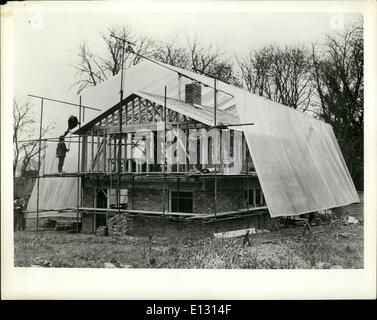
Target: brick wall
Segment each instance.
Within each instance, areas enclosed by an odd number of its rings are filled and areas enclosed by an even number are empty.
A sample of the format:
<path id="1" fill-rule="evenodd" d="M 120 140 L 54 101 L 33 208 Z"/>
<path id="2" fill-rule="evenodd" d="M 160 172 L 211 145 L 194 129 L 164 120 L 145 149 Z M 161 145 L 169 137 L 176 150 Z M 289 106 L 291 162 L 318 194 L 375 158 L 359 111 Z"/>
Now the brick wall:
<path id="1" fill-rule="evenodd" d="M 133 208 L 133 210 L 159 211 L 163 210 L 163 190 L 137 189 L 133 191 L 135 192 L 129 191 L 129 208 Z M 165 210 L 168 210 L 169 206 L 169 193 L 166 189 L 165 196 Z"/>
<path id="2" fill-rule="evenodd" d="M 82 192 L 82 207 L 87 207 L 89 208 L 94 207 L 94 202 L 95 188 L 91 187 L 83 187 Z M 94 215 L 89 213 L 83 212 L 82 217 L 82 233 L 91 233 L 95 231 L 95 225 L 94 227 L 95 220 Z"/>
<path id="3" fill-rule="evenodd" d="M 214 179 L 210 178 L 204 178 L 193 180 L 181 178 L 178 187 L 177 183 L 172 181 L 166 183 L 165 196 L 165 209 L 169 211 L 169 190 L 193 191 L 193 213 L 214 213 Z M 137 181 L 133 187 L 125 184 L 121 188 L 128 188 L 128 208 L 134 210 L 159 211 L 163 211 L 163 193 L 161 180 L 151 181 L 146 180 L 144 181 Z M 231 211 L 243 208 L 243 191 L 246 186 L 246 180 L 241 178 L 218 177 L 217 208 L 217 212 Z M 83 190 L 83 207 L 94 207 L 95 184 L 91 183 L 85 183 Z M 250 177 L 248 183 L 250 188 L 260 187 L 258 179 L 254 177 Z M 106 182 L 101 182 L 98 188 L 107 188 Z"/>
<path id="4" fill-rule="evenodd" d="M 91 233 L 95 231 L 94 224 L 94 215 L 89 213 L 84 212 L 82 215 L 82 233 Z"/>
<path id="5" fill-rule="evenodd" d="M 271 220 L 269 214 L 265 212 L 258 216 L 251 216 L 204 223 L 201 221 L 188 221 L 181 218 L 134 216 L 132 217 L 127 214 L 118 214 L 113 218 L 109 219 L 109 235 L 116 237 L 120 237 L 128 235 L 144 237 L 165 235 L 174 236 L 194 238 L 206 237 L 218 232 L 222 232 L 248 228 L 265 229 L 269 229 Z"/>
<path id="6" fill-rule="evenodd" d="M 129 202 L 129 208 L 131 209 L 133 204 L 133 210 L 158 211 L 163 211 L 163 192 L 160 190 L 145 190 L 136 190 L 132 193 L 130 191 Z M 221 212 L 235 210 L 243 208 L 243 195 L 242 190 L 237 190 L 233 191 L 218 191 L 216 204 L 217 208 L 217 212 Z M 212 213 L 214 210 L 214 191 L 207 191 L 193 190 L 193 213 Z M 169 206 L 169 192 L 167 189 L 165 197 L 165 210 L 168 210 Z"/>
<path id="7" fill-rule="evenodd" d="M 84 187 L 82 190 L 82 207 L 94 207 L 94 200 L 95 192 L 95 188 L 91 187 Z"/>
<path id="8" fill-rule="evenodd" d="M 216 208 L 217 212 L 222 212 L 235 210 L 243 208 L 242 201 L 243 195 L 242 190 L 234 190 L 232 191 L 218 191 L 217 194 Z M 195 191 L 193 196 L 194 206 L 194 212 L 201 213 L 214 213 L 214 192 L 212 191 L 209 192 Z"/>
<path id="9" fill-rule="evenodd" d="M 245 218 L 230 219 L 213 223 L 192 222 L 183 221 L 179 218 L 170 218 L 137 216 L 132 217 L 133 225 L 132 231 L 127 229 L 127 233 L 140 236 L 159 235 L 166 232 L 170 234 L 188 235 L 193 236 L 198 235 L 203 236 L 220 230 L 233 230 L 251 227 L 268 228 L 269 215 L 260 217 L 258 222 L 258 217 L 252 216 Z M 122 184 L 123 188 L 128 187 L 129 192 L 128 197 L 129 209 L 149 211 L 163 211 L 163 193 L 161 180 L 151 181 L 148 180 L 135 182 L 133 190 L 130 185 Z M 214 180 L 210 178 L 202 178 L 198 179 L 180 179 L 178 189 L 181 191 L 187 191 L 191 190 L 193 193 L 193 209 L 194 213 L 200 213 L 209 214 L 214 212 Z M 246 186 L 246 179 L 228 177 L 218 177 L 217 208 L 217 212 L 231 211 L 243 208 L 243 191 Z M 97 180 L 84 183 L 83 194 L 83 207 L 93 207 Z M 82 228 L 83 232 L 94 232 L 94 223 L 93 215 L 87 214 L 83 214 Z M 169 211 L 169 190 L 177 190 L 177 183 L 173 179 L 166 183 L 165 198 L 165 210 Z M 118 233 L 125 234 L 125 232 L 113 218 L 109 217 L 109 233 L 113 232 Z M 259 182 L 257 178 L 250 177 L 248 183 L 251 188 L 259 187 Z M 100 181 L 98 188 L 108 188 L 106 181 Z"/>

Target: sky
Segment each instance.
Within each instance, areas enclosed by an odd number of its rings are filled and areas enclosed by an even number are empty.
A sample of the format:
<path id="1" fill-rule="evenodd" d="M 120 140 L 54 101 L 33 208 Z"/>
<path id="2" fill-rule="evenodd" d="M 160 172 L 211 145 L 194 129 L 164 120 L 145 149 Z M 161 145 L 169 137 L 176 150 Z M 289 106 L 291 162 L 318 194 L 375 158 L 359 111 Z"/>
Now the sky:
<path id="1" fill-rule="evenodd" d="M 177 37 L 178 41 L 184 42 L 187 37 L 196 35 L 203 45 L 214 44 L 230 56 L 247 53 L 251 49 L 257 49 L 270 44 L 284 45 L 289 44 L 307 44 L 323 41 L 325 34 L 333 34 L 340 31 L 344 26 L 358 19 L 359 13 L 347 13 L 331 8 L 326 12 L 275 12 L 246 10 L 241 6 L 232 12 L 221 10 L 203 10 L 195 11 L 176 9 L 169 5 L 165 11 L 160 5 L 154 12 L 145 10 L 133 12 L 108 6 L 94 11 L 73 5 L 66 9 L 42 7 L 38 4 L 19 11 L 14 18 L 14 95 L 22 99 L 31 94 L 44 96 L 55 99 L 78 103 L 77 88 L 72 88 L 75 78 L 75 70 L 71 67 L 77 60 L 76 54 L 79 43 L 85 39 L 92 48 L 101 48 L 100 32 L 110 26 L 119 25 L 128 25 L 135 33 L 149 36 L 155 39 L 168 40 Z M 55 122 L 55 129 L 50 135 L 57 136 L 64 132 L 69 115 L 77 113 L 76 108 L 45 101 L 43 123 Z M 31 97 L 36 118 L 38 118 L 40 100 Z"/>

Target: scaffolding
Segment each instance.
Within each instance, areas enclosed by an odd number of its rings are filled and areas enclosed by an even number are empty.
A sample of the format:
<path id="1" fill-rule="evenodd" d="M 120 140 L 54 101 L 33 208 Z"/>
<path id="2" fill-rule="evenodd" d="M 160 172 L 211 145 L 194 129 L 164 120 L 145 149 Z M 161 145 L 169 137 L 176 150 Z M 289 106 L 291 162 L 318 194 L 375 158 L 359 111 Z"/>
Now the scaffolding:
<path id="1" fill-rule="evenodd" d="M 69 142 L 78 143 L 77 172 L 41 174 L 41 141 L 57 142 L 59 138 L 42 138 L 43 110 L 45 100 L 51 101 L 77 107 L 79 108 L 79 132 L 82 128 L 81 124 L 85 117 L 85 109 L 100 111 L 100 109 L 83 105 L 81 95 L 78 104 L 35 95 L 28 95 L 41 100 L 40 115 L 38 167 L 37 184 L 37 230 L 39 230 L 39 213 L 47 211 L 76 211 L 77 233 L 79 232 L 79 224 L 82 219 L 82 213 L 88 211 L 106 215 L 106 225 L 108 221 L 109 214 L 126 213 L 133 215 L 142 215 L 161 216 L 164 220 L 164 227 L 166 217 L 182 218 L 188 221 L 193 220 L 201 220 L 207 223 L 220 221 L 224 219 L 234 219 L 256 215 L 258 219 L 258 227 L 260 226 L 259 217 L 264 211 L 268 210 L 266 206 L 250 208 L 250 199 L 249 191 L 246 192 L 246 199 L 247 207 L 236 210 L 219 212 L 217 207 L 218 197 L 218 185 L 219 173 L 223 172 L 224 168 L 222 156 L 222 141 L 220 135 L 220 165 L 215 165 L 214 172 L 188 171 L 188 165 L 184 165 L 184 171 L 180 172 L 180 163 L 176 165 L 176 172 L 172 171 L 167 162 L 166 148 L 167 144 L 167 125 L 171 129 L 180 127 L 179 117 L 176 112 L 177 118 L 175 122 L 166 121 L 170 116 L 167 111 L 167 86 L 164 87 L 164 102 L 159 114 L 163 120 L 163 164 L 156 170 L 149 170 L 149 164 L 146 164 L 147 172 L 133 172 L 132 154 L 127 159 L 127 152 L 128 146 L 137 147 L 138 143 L 133 142 L 133 121 L 128 130 L 127 109 L 127 102 L 123 95 L 124 90 L 123 67 L 123 62 L 121 66 L 120 101 L 118 105 L 118 130 L 97 130 L 97 142 L 92 134 L 80 134 Z M 213 179 L 213 190 L 201 191 L 213 193 L 213 213 L 199 213 L 171 212 L 166 205 L 166 184 L 171 184 L 175 179 L 177 194 L 180 189 L 180 180 L 197 179 Z M 77 208 L 41 209 L 39 202 L 40 179 L 45 178 L 77 178 Z M 115 179 L 117 184 L 116 193 L 116 208 L 109 208 L 83 207 L 82 181 L 83 177 L 91 179 L 95 178 L 99 186 L 99 179 L 107 179 L 111 190 Z M 155 179 L 162 179 L 162 211 L 134 210 L 134 200 L 135 180 L 140 178 Z M 217 95 L 218 91 L 216 78 L 214 78 L 213 89 L 214 93 L 213 126 L 201 126 L 205 128 L 213 128 L 228 129 L 233 127 L 254 125 L 252 123 L 224 124 L 217 121 Z M 249 151 L 244 151 L 246 167 L 245 174 L 233 175 L 220 175 L 221 179 L 232 177 L 242 178 L 242 195 L 241 199 L 244 200 L 245 182 L 248 190 L 250 177 L 256 177 L 255 172 L 249 172 L 248 160 Z M 120 191 L 123 183 L 131 185 L 132 195 L 131 209 L 121 209 L 121 196 Z M 109 153 L 113 142 L 114 156 L 107 164 L 106 151 L 106 142 L 110 143 Z M 88 140 L 90 136 L 91 142 L 91 160 L 90 171 L 87 167 Z M 103 171 L 99 170 L 100 163 L 99 154 L 100 148 L 104 145 Z M 96 170 L 94 170 L 94 148 L 95 144 L 97 148 Z M 131 99 L 132 111 L 132 121 L 135 117 L 135 102 Z M 141 107 L 145 103 L 138 97 L 139 118 Z M 124 55 L 126 41 L 122 39 L 117 39 L 122 41 L 123 47 L 122 58 Z M 171 69 L 178 74 L 178 78 L 184 77 L 191 78 Z M 242 136 L 242 146 L 247 148 L 243 134 Z M 194 123 L 195 128 L 202 128 L 199 124 Z M 157 111 L 153 109 L 153 121 Z M 130 43 L 127 44 L 133 53 Z M 122 109 L 126 104 L 126 112 Z M 110 120 L 114 125 L 114 117 Z M 125 156 L 121 153 L 124 148 Z M 145 59 L 155 62 L 141 55 Z M 190 127 L 187 123 L 187 132 Z M 127 138 L 123 143 L 125 134 Z M 179 209 L 179 196 L 177 200 Z M 192 80 L 201 83 L 197 79 Z M 154 103 L 152 108 L 156 108 Z M 106 196 L 110 197 L 110 193 Z"/>

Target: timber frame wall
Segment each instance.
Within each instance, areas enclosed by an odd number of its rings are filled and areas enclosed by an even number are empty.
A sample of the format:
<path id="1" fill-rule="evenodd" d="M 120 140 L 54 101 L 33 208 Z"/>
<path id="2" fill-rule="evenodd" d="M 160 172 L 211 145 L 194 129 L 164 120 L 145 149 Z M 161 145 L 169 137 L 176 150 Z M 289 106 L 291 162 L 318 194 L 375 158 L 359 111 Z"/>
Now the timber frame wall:
<path id="1" fill-rule="evenodd" d="M 212 165 L 212 157 L 217 157 L 217 163 L 221 162 L 222 155 L 212 152 L 214 143 L 220 144 L 224 143 L 222 135 L 212 137 L 207 135 L 204 139 L 199 139 L 193 143 L 189 137 L 189 133 L 203 131 L 207 134 L 211 127 L 172 110 L 168 109 L 164 110 L 164 106 L 157 104 L 133 94 L 122 103 L 108 110 L 80 130 L 80 135 L 82 139 L 81 164 L 81 173 L 130 173 L 153 172 L 180 173 L 189 172 L 194 170 L 192 163 L 205 163 L 194 169 L 202 169 L 206 167 L 216 167 L 219 174 L 224 173 L 224 165 Z M 170 148 L 170 156 L 167 151 L 166 157 L 173 156 L 176 151 L 178 164 L 170 164 L 163 168 L 163 159 L 157 159 L 157 134 L 164 134 L 168 137 L 175 129 L 179 129 L 180 139 L 183 143 L 177 144 L 176 148 Z M 239 131 L 228 129 L 230 133 L 230 156 L 239 151 L 242 163 L 243 173 L 247 175 L 245 167 L 252 169 L 253 166 L 243 134 Z M 189 159 L 192 148 L 196 148 L 196 159 Z M 178 139 L 166 139 L 166 148 Z M 149 159 L 144 159 L 140 154 L 146 154 L 146 149 L 149 149 Z M 161 130 L 161 126 L 165 126 L 165 130 Z M 139 156 L 134 155 L 139 152 Z"/>

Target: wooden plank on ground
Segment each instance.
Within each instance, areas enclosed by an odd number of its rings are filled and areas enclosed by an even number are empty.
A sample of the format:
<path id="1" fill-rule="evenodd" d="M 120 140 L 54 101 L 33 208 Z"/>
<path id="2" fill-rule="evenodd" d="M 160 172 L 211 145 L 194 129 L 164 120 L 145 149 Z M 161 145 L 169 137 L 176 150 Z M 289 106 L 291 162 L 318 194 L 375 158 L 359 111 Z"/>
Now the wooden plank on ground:
<path id="1" fill-rule="evenodd" d="M 243 236 L 249 231 L 249 234 L 254 234 L 256 233 L 256 229 L 254 228 L 246 228 L 248 229 L 243 229 L 230 231 L 217 233 L 214 233 L 214 237 L 218 239 L 231 238 Z"/>
<path id="2" fill-rule="evenodd" d="M 259 211 L 266 210 L 269 208 L 266 206 L 262 207 L 257 207 L 246 209 L 241 209 L 233 211 L 221 212 L 217 213 L 216 216 L 213 212 L 212 214 L 200 215 L 190 218 L 188 219 L 205 219 L 209 218 L 218 217 L 229 215 L 233 215 L 243 213 Z"/>

